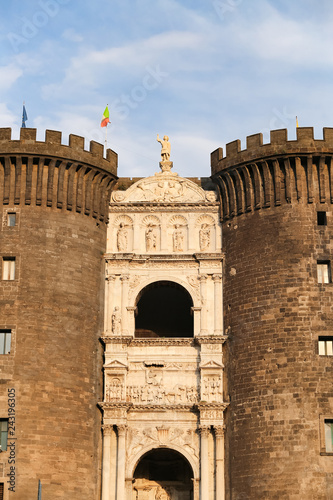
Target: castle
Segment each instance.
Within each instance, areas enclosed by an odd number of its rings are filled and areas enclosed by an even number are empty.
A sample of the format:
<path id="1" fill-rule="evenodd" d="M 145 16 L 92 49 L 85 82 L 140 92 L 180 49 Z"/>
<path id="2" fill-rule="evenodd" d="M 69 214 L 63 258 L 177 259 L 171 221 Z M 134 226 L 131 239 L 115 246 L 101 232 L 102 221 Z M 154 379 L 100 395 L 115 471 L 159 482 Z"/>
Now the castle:
<path id="1" fill-rule="evenodd" d="M 211 178 L 189 179 L 180 177 L 168 156 L 163 156 L 153 175 L 144 179 L 117 178 L 117 154 L 92 141 L 87 152 L 82 137 L 70 135 L 68 146 L 63 144 L 60 132 L 46 130 L 45 141 L 36 141 L 36 129 L 21 129 L 20 140 L 11 140 L 11 129 L 0 129 L 0 199 L 2 215 L 0 231 L 1 287 L 0 302 L 0 500 L 36 498 L 40 479 L 44 499 L 95 500 L 321 500 L 333 498 L 333 332 L 333 303 L 331 274 L 333 179 L 333 129 L 324 129 L 323 140 L 314 139 L 312 128 L 297 128 L 297 140 L 288 140 L 286 129 L 272 131 L 269 144 L 263 144 L 261 133 L 248 137 L 244 151 L 237 140 L 211 154 Z"/>

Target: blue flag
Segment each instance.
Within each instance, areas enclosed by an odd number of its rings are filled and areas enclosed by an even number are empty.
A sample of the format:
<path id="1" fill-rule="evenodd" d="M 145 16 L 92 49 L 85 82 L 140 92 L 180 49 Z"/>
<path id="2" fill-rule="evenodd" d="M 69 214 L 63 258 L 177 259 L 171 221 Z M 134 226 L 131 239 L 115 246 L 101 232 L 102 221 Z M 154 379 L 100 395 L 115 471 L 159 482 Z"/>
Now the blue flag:
<path id="1" fill-rule="evenodd" d="M 41 482 L 39 479 L 38 490 L 38 499 L 36 500 L 42 500 L 42 487 Z"/>
<path id="2" fill-rule="evenodd" d="M 22 128 L 26 128 L 26 124 L 25 123 L 28 119 L 27 113 L 26 110 L 24 103 L 23 105 L 22 122 Z"/>

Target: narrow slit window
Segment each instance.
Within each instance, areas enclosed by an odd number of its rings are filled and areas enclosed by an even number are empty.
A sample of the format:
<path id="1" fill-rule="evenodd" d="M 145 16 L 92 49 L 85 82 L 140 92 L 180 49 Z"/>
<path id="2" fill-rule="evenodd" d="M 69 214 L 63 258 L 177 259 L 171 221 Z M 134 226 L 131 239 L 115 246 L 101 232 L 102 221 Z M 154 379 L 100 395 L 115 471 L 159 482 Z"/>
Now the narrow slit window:
<path id="1" fill-rule="evenodd" d="M 318 283 L 322 284 L 329 283 L 330 283 L 330 262 L 328 261 L 318 261 L 317 264 L 317 275 Z"/>
<path id="2" fill-rule="evenodd" d="M 325 447 L 326 453 L 333 453 L 333 419 L 325 419 L 324 425 L 325 429 Z"/>
<path id="3" fill-rule="evenodd" d="M 0 355 L 10 354 L 11 344 L 11 330 L 0 330 Z"/>
<path id="4" fill-rule="evenodd" d="M 8 419 L 0 419 L 0 444 L 2 452 L 7 450 L 8 432 Z"/>
<path id="5" fill-rule="evenodd" d="M 326 212 L 324 211 L 318 211 L 317 214 L 317 225 L 320 226 L 326 226 L 327 224 L 327 219 Z"/>
<path id="6" fill-rule="evenodd" d="M 14 280 L 15 278 L 15 257 L 3 257 L 2 262 L 2 279 L 5 280 Z"/>
<path id="7" fill-rule="evenodd" d="M 4 483 L 2 483 L 4 482 L 0 483 L 0 500 L 4 500 Z"/>
<path id="8" fill-rule="evenodd" d="M 10 227 L 14 227 L 16 224 L 16 213 L 12 212 L 9 212 L 7 215 L 7 225 Z"/>
<path id="9" fill-rule="evenodd" d="M 318 352 L 320 356 L 333 356 L 333 336 L 328 337 L 330 336 L 325 337 L 323 336 L 318 338 Z"/>

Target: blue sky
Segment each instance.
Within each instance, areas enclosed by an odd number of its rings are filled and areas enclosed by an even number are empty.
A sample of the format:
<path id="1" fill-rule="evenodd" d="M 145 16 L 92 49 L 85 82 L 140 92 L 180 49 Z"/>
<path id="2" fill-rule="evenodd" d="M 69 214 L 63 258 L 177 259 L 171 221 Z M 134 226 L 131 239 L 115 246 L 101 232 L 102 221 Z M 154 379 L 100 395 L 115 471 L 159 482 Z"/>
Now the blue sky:
<path id="1" fill-rule="evenodd" d="M 70 133 L 85 136 L 87 143 L 92 139 L 104 143 L 105 134 L 99 125 L 105 106 L 109 104 L 111 123 L 108 127 L 108 146 L 119 154 L 118 176 L 149 176 L 157 172 L 161 146 L 156 142 L 156 134 L 169 135 L 174 170 L 183 176 L 210 176 L 210 152 L 240 138 L 244 148 L 247 135 L 263 132 L 265 142 L 269 142 L 269 129 L 287 128 L 290 140 L 295 138 L 295 116 L 299 115 L 299 126 L 314 126 L 316 138 L 322 138 L 322 127 L 333 126 L 333 3 L 328 0 L 182 0 L 11 0 L 0 4 L 0 127 L 13 127 L 12 138 L 18 138 L 21 122 L 22 102 L 25 101 L 29 120 L 27 126 L 37 128 L 38 139 L 43 140 L 46 129 L 62 130 L 65 144 Z"/>

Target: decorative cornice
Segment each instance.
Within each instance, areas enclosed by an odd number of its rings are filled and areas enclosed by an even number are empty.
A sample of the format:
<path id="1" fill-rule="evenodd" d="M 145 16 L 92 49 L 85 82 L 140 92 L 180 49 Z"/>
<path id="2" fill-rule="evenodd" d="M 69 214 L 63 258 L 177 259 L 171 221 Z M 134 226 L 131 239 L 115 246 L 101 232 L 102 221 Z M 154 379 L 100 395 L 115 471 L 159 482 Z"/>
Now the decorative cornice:
<path id="1" fill-rule="evenodd" d="M 196 336 L 195 339 L 195 343 L 200 344 L 198 345 L 205 344 L 223 344 L 227 341 L 229 337 L 227 335 L 217 336 L 210 335 L 206 335 L 204 336 Z"/>
<path id="2" fill-rule="evenodd" d="M 177 337 L 173 338 L 161 338 L 157 337 L 151 338 L 137 338 L 130 336 L 101 336 L 100 341 L 104 344 L 125 344 L 129 346 L 134 346 L 147 345 L 156 346 L 154 345 L 162 346 L 167 345 L 192 346 L 206 344 L 223 344 L 229 339 L 229 335 L 220 335 L 216 336 L 210 335 L 203 336 L 199 336 L 187 338 L 181 338 Z M 201 308 L 194 308 L 197 310 L 201 310 Z"/>
<path id="3" fill-rule="evenodd" d="M 195 346 L 195 338 L 134 338 L 130 344 L 132 346 L 150 345 L 151 346 L 165 346 L 163 345 L 170 346 Z"/>
<path id="4" fill-rule="evenodd" d="M 155 254 L 149 253 L 145 254 L 125 253 L 108 253 L 104 255 L 106 263 L 115 264 L 116 261 L 125 261 L 129 263 L 134 263 L 138 262 L 142 263 L 147 262 L 153 263 L 156 262 L 181 263 L 185 261 L 198 262 L 205 260 L 206 261 L 214 261 L 222 262 L 224 258 L 224 254 L 221 252 L 214 253 L 199 253 L 192 254 L 186 253 L 175 254 L 169 253 L 161 253 Z"/>
<path id="5" fill-rule="evenodd" d="M 132 411 L 142 412 L 151 411 L 164 411 L 162 412 L 169 411 L 189 411 L 196 412 L 198 411 L 197 406 L 197 405 L 190 403 L 188 404 L 163 404 L 159 405 L 153 404 L 133 404 L 130 409 Z"/>
<path id="6" fill-rule="evenodd" d="M 196 405 L 199 411 L 208 410 L 220 410 L 225 411 L 230 404 L 229 402 L 217 403 L 212 403 L 200 402 L 200 403 Z"/>
<path id="7" fill-rule="evenodd" d="M 115 402 L 117 403 L 111 402 L 97 402 L 98 406 L 104 410 L 107 409 L 118 409 L 127 410 L 127 411 L 133 407 L 133 403 L 127 402 Z"/>
<path id="8" fill-rule="evenodd" d="M 99 338 L 101 339 L 100 340 L 104 345 L 109 344 L 123 344 L 130 345 L 133 339 L 133 337 L 125 336 L 124 337 L 118 336 L 103 336 Z"/>

